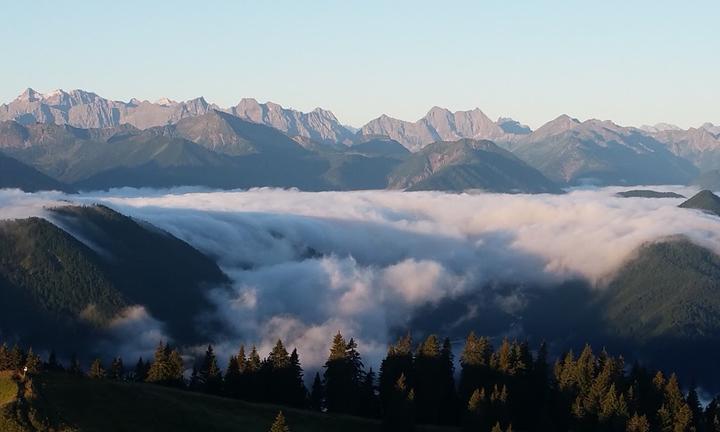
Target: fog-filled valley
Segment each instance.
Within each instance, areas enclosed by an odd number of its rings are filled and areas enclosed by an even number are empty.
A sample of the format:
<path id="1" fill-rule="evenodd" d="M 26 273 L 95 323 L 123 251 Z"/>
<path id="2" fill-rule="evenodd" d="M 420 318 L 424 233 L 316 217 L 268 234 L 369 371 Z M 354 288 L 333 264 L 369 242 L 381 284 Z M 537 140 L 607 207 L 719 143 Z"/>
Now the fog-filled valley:
<path id="1" fill-rule="evenodd" d="M 619 350 L 630 358 L 700 376 L 706 386 L 720 384 L 712 367 L 719 353 L 706 343 L 720 337 L 720 325 L 716 319 L 715 280 L 698 292 L 691 288 L 720 268 L 720 218 L 711 214 L 677 207 L 685 198 L 627 198 L 616 195 L 626 188 L 576 188 L 563 195 L 369 191 L 349 192 L 306 192 L 278 189 L 219 191 L 190 188 L 162 190 L 124 188 L 104 192 L 67 195 L 59 192 L 26 193 L 16 190 L 0 190 L 3 231 L 9 231 L 8 222 L 36 216 L 50 221 L 108 262 L 138 262 L 118 270 L 153 274 L 148 266 L 158 260 L 163 272 L 181 274 L 164 289 L 149 284 L 145 289 L 159 290 L 158 298 L 143 297 L 143 292 L 106 308 L 85 298 L 76 320 L 94 323 L 95 333 L 74 348 L 88 356 L 121 354 L 127 358 L 149 357 L 159 340 L 169 341 L 199 355 L 210 342 L 224 360 L 244 344 L 267 354 L 279 338 L 289 347 L 297 347 L 306 370 L 317 370 L 324 363 L 333 335 L 339 331 L 355 338 L 367 364 L 377 366 L 389 344 L 410 329 L 418 340 L 436 331 L 460 342 L 471 329 L 499 343 L 504 337 L 547 341 L 555 354 L 590 342 Z M 662 270 L 679 259 L 701 268 L 697 276 L 686 267 L 684 284 L 655 294 L 647 290 L 642 307 L 633 302 L 634 284 L 664 284 Z M 36 338 L 47 351 L 68 334 L 22 334 L 22 326 L 7 315 L 0 323 L 4 337 Z M 180 246 L 162 244 L 160 228 L 216 262 L 223 275 L 187 251 L 168 260 L 162 258 Z M 704 357 L 689 368 L 673 355 L 660 355 L 658 350 L 679 343 Z M 148 228 L 160 238 L 128 252 L 133 230 Z M 697 191 L 688 187 L 670 186 L 654 188 L 690 198 Z M 71 210 L 97 204 L 110 208 L 97 213 Z M 123 214 L 140 223 L 137 229 L 120 225 Z M 130 287 L 138 284 L 143 275 L 124 274 Z M 168 284 L 160 274 L 152 284 Z M 106 319 L 94 318 L 106 310 Z"/>

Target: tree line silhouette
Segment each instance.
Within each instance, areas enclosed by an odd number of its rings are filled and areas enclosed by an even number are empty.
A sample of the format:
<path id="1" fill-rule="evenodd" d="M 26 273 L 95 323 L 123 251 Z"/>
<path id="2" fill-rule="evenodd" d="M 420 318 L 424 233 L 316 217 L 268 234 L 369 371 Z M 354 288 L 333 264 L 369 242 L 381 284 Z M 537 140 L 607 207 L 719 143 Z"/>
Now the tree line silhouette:
<path id="1" fill-rule="evenodd" d="M 431 335 L 415 346 L 409 334 L 390 346 L 377 374 L 363 364 L 356 342 L 337 333 L 333 338 L 328 357 L 321 372 L 316 373 L 309 391 L 305 388 L 303 371 L 297 350 L 288 351 L 279 339 L 266 358 L 261 358 L 255 346 L 247 353 L 243 345 L 222 370 L 211 344 L 192 368 L 189 378 L 185 377 L 185 364 L 179 350 L 160 342 L 151 361 L 139 359 L 133 368 L 125 368 L 122 358 L 113 358 L 107 370 L 100 359 L 94 360 L 85 372 L 74 355 L 66 367 L 58 362 L 53 351 L 44 362 L 30 349 L 26 351 L 17 346 L 0 345 L 0 369 L 36 375 L 43 370 L 61 371 L 93 378 L 153 383 L 249 401 L 272 403 L 330 413 L 338 413 L 381 419 L 386 431 L 413 431 L 415 423 L 458 426 L 464 431 L 520 431 L 720 432 L 720 397 L 715 398 L 703 409 L 694 386 L 684 393 L 676 376 L 648 369 L 636 363 L 628 367 L 621 356 L 613 357 L 604 350 L 597 353 L 588 344 L 577 356 L 571 350 L 550 363 L 545 343 L 533 351 L 525 341 L 503 340 L 496 349 L 488 337 L 468 336 L 460 355 L 457 374 L 451 341 Z"/>

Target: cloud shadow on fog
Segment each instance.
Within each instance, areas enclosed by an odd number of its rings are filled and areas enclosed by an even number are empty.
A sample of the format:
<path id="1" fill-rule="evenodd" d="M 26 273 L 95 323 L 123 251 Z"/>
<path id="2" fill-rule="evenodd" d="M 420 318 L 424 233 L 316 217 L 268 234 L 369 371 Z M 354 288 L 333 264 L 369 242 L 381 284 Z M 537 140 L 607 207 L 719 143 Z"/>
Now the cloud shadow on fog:
<path id="1" fill-rule="evenodd" d="M 340 329 L 328 327 L 327 323 L 345 321 L 348 329 L 356 331 L 350 335 L 364 342 L 383 346 L 396 336 L 396 329 L 404 327 L 416 308 L 426 304 L 440 304 L 445 299 L 484 290 L 489 281 L 508 280 L 520 283 L 529 279 L 555 281 L 557 277 L 545 271 L 545 258 L 519 250 L 513 246 L 514 234 L 508 231 L 487 232 L 470 237 L 426 233 L 375 222 L 260 212 L 243 213 L 154 206 L 136 207 L 111 203 L 112 207 L 121 212 L 149 222 L 179 237 L 213 258 L 234 281 L 236 292 L 233 296 L 212 295 L 214 309 L 207 312 L 204 318 L 219 318 L 227 324 L 228 333 L 205 332 L 209 340 L 219 344 L 228 342 L 265 345 L 267 323 L 277 317 L 297 319 L 310 329 L 325 325 L 327 346 L 333 333 Z M 420 264 L 425 260 L 438 263 L 443 273 L 437 285 L 409 300 L 403 295 L 424 283 L 414 271 L 419 267 L 410 267 L 407 274 L 397 265 L 407 260 Z M 345 300 L 357 284 L 368 284 L 368 297 L 358 310 L 343 311 Z M 253 308 L 236 308 L 238 300 L 247 293 L 243 287 L 248 284 L 256 287 Z M 402 288 L 392 287 L 383 279 L 389 269 L 397 270 L 408 285 Z M 444 318 L 456 320 L 450 310 Z M 272 337 L 284 336 L 273 332 Z"/>

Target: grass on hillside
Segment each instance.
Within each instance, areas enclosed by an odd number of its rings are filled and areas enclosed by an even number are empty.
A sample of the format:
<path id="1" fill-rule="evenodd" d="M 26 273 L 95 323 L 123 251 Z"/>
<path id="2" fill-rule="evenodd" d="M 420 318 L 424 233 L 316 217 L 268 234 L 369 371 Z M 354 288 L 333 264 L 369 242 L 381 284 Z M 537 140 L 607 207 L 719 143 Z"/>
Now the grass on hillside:
<path id="1" fill-rule="evenodd" d="M 5 405 L 16 400 L 18 389 L 16 382 L 12 378 L 12 372 L 0 372 L 0 406 Z"/>
<path id="2" fill-rule="evenodd" d="M 356 432 L 380 431 L 380 422 L 350 416 L 330 415 L 269 405 L 250 403 L 147 384 L 114 382 L 105 380 L 94 380 L 63 374 L 44 374 L 34 379 L 52 410 L 63 422 L 82 432 L 143 431 L 219 431 L 267 432 L 280 409 L 285 415 L 292 432 L 329 431 Z M 448 431 L 453 429 L 418 428 L 425 431 Z"/>

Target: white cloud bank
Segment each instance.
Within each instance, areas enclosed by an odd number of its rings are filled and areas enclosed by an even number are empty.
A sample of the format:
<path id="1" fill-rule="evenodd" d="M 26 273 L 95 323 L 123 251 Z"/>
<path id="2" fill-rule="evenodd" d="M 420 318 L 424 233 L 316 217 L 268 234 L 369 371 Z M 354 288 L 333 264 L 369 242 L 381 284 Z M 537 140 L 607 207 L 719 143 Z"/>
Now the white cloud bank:
<path id="1" fill-rule="evenodd" d="M 303 363 L 312 366 L 322 363 L 332 334 L 339 330 L 358 339 L 365 355 L 377 359 L 384 353 L 388 328 L 405 323 L 416 306 L 480 289 L 487 281 L 530 282 L 554 282 L 580 276 L 597 283 L 617 269 L 642 243 L 680 233 L 720 253 L 720 219 L 694 211 L 676 208 L 682 199 L 631 199 L 614 197 L 619 188 L 574 191 L 565 195 L 448 194 L 436 192 L 394 192 L 388 191 L 308 193 L 290 190 L 261 189 L 223 192 L 183 190 L 157 191 L 117 190 L 106 193 L 71 196 L 0 191 L 0 219 L 42 213 L 41 207 L 63 199 L 84 203 L 101 202 L 131 216 L 148 221 L 168 231 L 214 257 L 234 281 L 234 293 L 213 292 L 212 297 L 222 317 L 235 331 L 217 339 L 222 350 L 237 350 L 237 343 L 256 344 L 266 351 L 277 337 L 302 348 Z M 689 196 L 695 191 L 685 188 L 663 187 Z"/>

